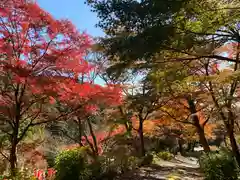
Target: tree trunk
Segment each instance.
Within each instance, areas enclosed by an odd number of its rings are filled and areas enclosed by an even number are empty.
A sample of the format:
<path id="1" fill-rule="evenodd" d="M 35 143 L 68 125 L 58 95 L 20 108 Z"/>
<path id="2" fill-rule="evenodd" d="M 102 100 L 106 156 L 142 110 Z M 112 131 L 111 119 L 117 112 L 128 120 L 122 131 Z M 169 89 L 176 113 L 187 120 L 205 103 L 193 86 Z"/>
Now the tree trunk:
<path id="1" fill-rule="evenodd" d="M 10 166 L 11 176 L 14 177 L 15 177 L 17 172 L 16 173 L 17 169 L 17 157 L 16 153 L 17 149 L 17 139 L 14 137 L 12 140 L 10 154 L 9 162 L 10 160 Z"/>
<path id="2" fill-rule="evenodd" d="M 9 161 L 10 161 L 10 166 L 11 176 L 14 177 L 16 176 L 17 170 L 17 146 L 19 141 L 18 137 L 19 131 L 19 120 L 18 116 L 16 117 L 15 126 L 13 130 L 13 134 L 11 140 L 11 145 Z"/>
<path id="3" fill-rule="evenodd" d="M 196 141 L 194 141 L 190 144 L 192 144 L 190 151 L 193 152 L 194 152 L 194 149 L 196 145 Z"/>
<path id="4" fill-rule="evenodd" d="M 125 126 L 127 134 L 127 135 L 131 137 L 132 135 L 132 126 L 131 122 L 125 122 L 125 124 L 124 122 Z M 127 121 L 128 121 L 128 120 L 127 119 Z"/>
<path id="5" fill-rule="evenodd" d="M 232 126 L 228 125 L 226 126 L 227 128 L 227 132 L 229 137 L 232 150 L 233 153 L 237 161 L 238 165 L 240 165 L 240 154 L 236 140 L 234 135 L 234 131 Z"/>
<path id="6" fill-rule="evenodd" d="M 179 138 L 178 141 L 179 151 L 181 155 L 184 155 L 183 144 L 183 139 Z"/>
<path id="7" fill-rule="evenodd" d="M 189 152 L 191 151 L 192 147 L 192 142 L 188 142 L 187 145 L 186 151 Z"/>
<path id="8" fill-rule="evenodd" d="M 196 141 L 192 141 L 188 143 L 187 146 L 187 150 L 185 151 L 190 152 L 194 152 L 194 149 L 196 145 Z"/>
<path id="9" fill-rule="evenodd" d="M 229 148 L 226 137 L 226 135 L 224 135 L 224 143 L 226 148 Z"/>
<path id="10" fill-rule="evenodd" d="M 232 151 L 234 154 L 239 165 L 240 165 L 240 155 L 237 143 L 233 133 L 232 133 L 230 134 L 229 135 L 230 141 L 232 149 Z"/>
<path id="11" fill-rule="evenodd" d="M 82 141 L 82 126 L 81 119 L 80 118 L 76 119 L 78 120 L 78 131 L 79 135 L 78 133 L 79 137 L 78 142 L 79 142 L 79 146 L 82 147 L 83 146 Z"/>
<path id="12" fill-rule="evenodd" d="M 205 135 L 204 130 L 200 125 L 199 123 L 199 127 L 197 124 L 196 126 L 199 138 L 199 140 L 202 146 L 203 146 L 204 152 L 210 152 L 210 148 L 206 138 Z"/>
<path id="13" fill-rule="evenodd" d="M 132 134 L 132 125 L 131 121 L 126 113 L 123 108 L 124 107 L 119 106 L 119 109 L 122 117 L 124 121 L 124 125 L 126 129 L 127 135 L 131 136 Z"/>
<path id="14" fill-rule="evenodd" d="M 98 149 L 98 145 L 96 137 L 93 130 L 92 125 L 89 118 L 87 118 L 87 123 L 89 127 L 90 133 L 92 137 L 93 141 L 93 145 L 94 145 L 95 152 L 94 152 L 97 157 L 99 154 Z"/>
<path id="15" fill-rule="evenodd" d="M 229 110 L 228 113 L 228 119 L 229 120 L 225 121 L 225 124 L 229 138 L 232 150 L 233 153 L 237 161 L 238 165 L 240 165 L 240 154 L 237 143 L 235 138 L 234 131 L 234 124 L 235 126 L 234 120 L 234 116 L 231 110 Z"/>
<path id="16" fill-rule="evenodd" d="M 187 98 L 189 107 L 190 109 L 190 111 L 193 116 L 193 123 L 197 131 L 199 138 L 199 140 L 202 146 L 203 146 L 204 152 L 210 152 L 210 148 L 206 138 L 205 135 L 204 131 L 204 127 L 201 126 L 197 113 L 196 107 L 193 99 L 189 98 Z"/>
<path id="17" fill-rule="evenodd" d="M 143 119 L 141 118 L 139 118 L 139 126 L 138 130 L 140 141 L 141 155 L 141 156 L 145 156 L 145 147 L 144 142 L 143 127 Z"/>
<path id="18" fill-rule="evenodd" d="M 84 132 L 83 135 L 84 136 L 86 141 L 90 147 L 91 149 L 90 153 L 89 153 L 96 161 L 97 158 L 95 157 L 97 157 L 94 146 L 92 143 L 93 142 L 90 142 L 86 134 Z"/>
<path id="19" fill-rule="evenodd" d="M 16 113 L 15 117 L 13 121 L 14 126 L 13 127 L 13 132 L 11 140 L 11 145 L 9 161 L 10 161 L 10 166 L 11 176 L 14 177 L 16 176 L 17 170 L 17 146 L 19 142 L 24 137 L 24 133 L 23 135 L 19 140 L 19 136 L 20 123 L 21 115 L 21 99 L 23 96 L 23 95 L 25 88 L 25 84 L 20 94 L 20 85 L 18 83 L 17 88 L 15 91 L 15 100 L 16 106 L 15 113 Z M 20 98 L 19 96 L 20 95 Z"/>

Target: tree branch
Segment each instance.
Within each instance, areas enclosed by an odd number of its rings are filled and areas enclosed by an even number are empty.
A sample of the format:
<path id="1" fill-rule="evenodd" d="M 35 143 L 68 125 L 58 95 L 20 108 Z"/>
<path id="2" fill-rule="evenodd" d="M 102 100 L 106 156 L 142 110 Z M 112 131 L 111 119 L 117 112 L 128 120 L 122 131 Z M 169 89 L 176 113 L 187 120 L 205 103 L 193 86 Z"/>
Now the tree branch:
<path id="1" fill-rule="evenodd" d="M 8 155 L 5 155 L 1 150 L 0 153 L 3 157 L 9 161 L 10 161 L 9 157 L 6 156 Z"/>
<path id="2" fill-rule="evenodd" d="M 177 119 L 177 118 L 167 111 L 163 110 L 160 110 L 165 113 L 175 121 L 178 122 L 188 124 L 194 125 L 192 124 L 195 124 L 188 121 L 189 117 L 193 114 L 189 114 L 185 120 L 183 121 Z"/>

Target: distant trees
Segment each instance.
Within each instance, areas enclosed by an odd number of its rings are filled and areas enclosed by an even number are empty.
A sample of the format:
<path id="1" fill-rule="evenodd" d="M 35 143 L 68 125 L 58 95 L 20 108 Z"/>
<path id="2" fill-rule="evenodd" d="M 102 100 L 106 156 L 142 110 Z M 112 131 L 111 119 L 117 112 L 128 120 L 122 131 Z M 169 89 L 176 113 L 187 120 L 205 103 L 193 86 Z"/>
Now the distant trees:
<path id="1" fill-rule="evenodd" d="M 240 160 L 239 150 L 237 146 L 235 135 L 235 128 L 238 116 L 235 110 L 238 102 L 239 77 L 238 73 L 239 49 L 240 40 L 239 33 L 239 9 L 240 5 L 238 1 L 233 1 L 229 2 L 223 1 L 193 1 L 195 0 L 172 2 L 140 1 L 103 1 L 88 1 L 94 12 L 96 12 L 102 21 L 98 24 L 102 29 L 106 31 L 107 37 L 102 39 L 101 43 L 104 53 L 109 59 L 111 65 L 108 69 L 108 72 L 117 77 L 128 70 L 139 72 L 145 71 L 144 76 L 150 77 L 150 82 L 155 87 L 155 91 L 164 93 L 159 96 L 160 99 L 165 98 L 171 99 L 170 109 L 178 107 L 180 112 L 183 107 L 177 106 L 182 99 L 187 112 L 182 112 L 183 117 L 178 116 L 176 111 L 171 114 L 165 109 L 161 109 L 170 116 L 174 115 L 178 121 L 187 122 L 194 125 L 199 136 L 199 139 L 206 152 L 210 151 L 204 130 L 208 122 L 213 122 L 219 124 L 223 123 L 230 139 L 232 150 L 239 164 Z M 204 118 L 200 116 L 198 112 L 203 112 Z"/>

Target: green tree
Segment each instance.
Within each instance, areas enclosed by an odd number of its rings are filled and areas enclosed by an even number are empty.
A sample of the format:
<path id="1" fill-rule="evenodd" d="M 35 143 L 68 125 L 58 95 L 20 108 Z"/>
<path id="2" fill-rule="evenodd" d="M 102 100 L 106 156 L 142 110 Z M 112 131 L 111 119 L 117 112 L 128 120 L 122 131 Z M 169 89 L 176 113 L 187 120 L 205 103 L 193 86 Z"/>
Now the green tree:
<path id="1" fill-rule="evenodd" d="M 98 25 L 106 32 L 107 36 L 101 41 L 105 54 L 111 57 L 112 67 L 108 69 L 117 75 L 123 70 L 131 68 L 140 72 L 143 68 L 150 72 L 155 67 L 162 67 L 161 70 L 166 71 L 164 63 L 173 62 L 169 65 L 173 67 L 176 62 L 183 62 L 182 68 L 192 71 L 187 82 L 184 82 L 187 88 L 201 86 L 201 92 L 206 93 L 207 99 L 211 98 L 210 104 L 213 105 L 221 120 L 225 125 L 226 130 L 230 139 L 232 150 L 239 164 L 240 164 L 240 154 L 235 139 L 234 130 L 237 116 L 234 110 L 237 102 L 237 93 L 239 85 L 239 48 L 240 38 L 239 34 L 240 6 L 240 2 L 237 0 L 226 1 L 222 0 L 210 0 L 168 1 L 169 2 L 162 1 L 146 0 L 140 1 L 104 1 L 96 0 L 88 2 L 102 21 Z M 231 62 L 232 64 L 230 72 L 224 72 L 219 74 L 218 71 L 212 72 L 212 66 L 216 61 L 220 64 L 224 62 Z M 230 42 L 235 45 L 232 48 L 225 51 L 220 50 L 225 44 Z M 224 55 L 223 52 L 228 53 L 228 57 Z M 183 92 L 183 95 L 189 94 L 189 92 Z M 191 89 L 190 94 L 195 93 Z M 172 78 L 178 79 L 177 75 Z M 221 86 L 222 82 L 226 87 Z M 200 68 L 196 72 L 196 67 Z M 195 83 L 192 87 L 190 83 Z M 191 66 L 187 65 L 191 62 Z M 195 94 L 193 99 L 195 101 Z"/>
<path id="2" fill-rule="evenodd" d="M 211 41 L 210 34 L 217 37 L 215 40 L 216 45 L 220 45 L 229 40 L 235 39 L 237 31 L 233 32 L 226 29 L 234 29 L 236 24 L 239 20 L 239 2 L 236 0 L 229 1 L 207 0 L 182 0 L 178 1 L 156 0 L 146 0 L 140 1 L 134 0 L 128 1 L 124 0 L 118 1 L 87 0 L 88 3 L 101 20 L 98 24 L 105 32 L 108 35 L 102 39 L 102 44 L 106 51 L 106 53 L 112 57 L 118 57 L 111 60 L 118 60 L 118 67 L 125 68 L 140 60 L 144 59 L 148 64 L 154 62 L 154 57 L 156 53 L 162 54 L 163 50 L 171 52 L 180 52 L 183 61 L 187 56 L 192 55 L 188 59 L 205 56 L 217 57 L 223 61 L 228 59 L 214 54 L 196 52 L 195 47 L 199 48 L 202 45 L 209 43 Z M 167 59 L 176 59 L 176 57 L 170 57 Z M 167 60 L 165 57 L 160 60 Z"/>

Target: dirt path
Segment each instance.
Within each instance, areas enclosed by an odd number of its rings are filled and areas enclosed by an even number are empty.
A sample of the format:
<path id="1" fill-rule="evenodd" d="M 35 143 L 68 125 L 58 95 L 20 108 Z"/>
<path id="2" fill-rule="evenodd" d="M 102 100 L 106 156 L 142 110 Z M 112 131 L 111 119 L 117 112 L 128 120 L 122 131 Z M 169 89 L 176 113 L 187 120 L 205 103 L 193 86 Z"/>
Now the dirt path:
<path id="1" fill-rule="evenodd" d="M 130 172 L 120 177 L 121 180 L 173 180 L 203 180 L 203 178 L 200 172 L 199 171 L 199 166 L 197 160 L 193 158 L 185 158 L 181 156 L 178 156 L 173 159 L 175 160 L 167 161 L 160 160 L 159 162 L 155 162 L 153 165 L 145 167 L 141 167 L 141 168 L 134 171 L 135 172 Z"/>

